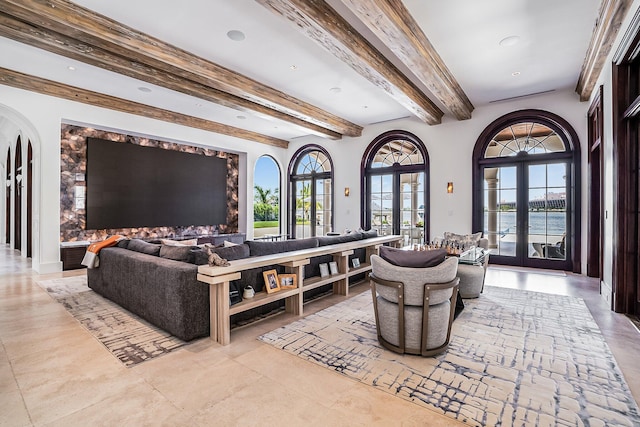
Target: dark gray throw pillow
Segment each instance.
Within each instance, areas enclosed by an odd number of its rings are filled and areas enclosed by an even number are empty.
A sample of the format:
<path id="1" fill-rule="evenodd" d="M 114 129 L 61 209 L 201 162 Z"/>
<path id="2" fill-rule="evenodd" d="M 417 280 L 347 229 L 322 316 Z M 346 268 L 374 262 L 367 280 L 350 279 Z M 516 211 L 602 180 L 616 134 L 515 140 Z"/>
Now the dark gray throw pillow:
<path id="1" fill-rule="evenodd" d="M 250 257 L 249 246 L 245 244 L 239 244 L 229 247 L 223 247 L 221 246 L 212 248 L 213 252 L 217 253 L 220 257 L 229 261 L 246 258 Z M 192 262 L 197 265 L 208 265 L 208 253 L 202 248 L 192 248 L 191 253 L 193 257 Z"/>
<path id="2" fill-rule="evenodd" d="M 118 241 L 116 245 L 117 247 L 127 249 L 130 242 L 130 239 L 125 238 Z"/>
<path id="3" fill-rule="evenodd" d="M 397 266 L 415 268 L 420 268 L 433 267 L 438 265 L 444 261 L 446 256 L 446 249 L 439 249 L 424 251 L 403 250 L 386 246 L 382 246 L 379 251 L 380 257 L 388 262 Z"/>
<path id="4" fill-rule="evenodd" d="M 245 244 L 239 244 L 225 247 L 224 246 L 215 248 L 212 250 L 220 256 L 220 257 L 229 261 L 247 258 L 250 256 L 249 246 Z"/>
<path id="5" fill-rule="evenodd" d="M 193 255 L 190 251 L 194 248 L 191 246 L 181 246 L 165 245 L 161 245 L 159 253 L 160 257 L 174 260 L 178 261 L 189 262 L 193 262 Z"/>
<path id="6" fill-rule="evenodd" d="M 363 231 L 361 232 L 363 236 L 363 239 L 373 238 L 378 236 L 378 233 L 376 229 L 370 229 L 372 230 Z"/>
<path id="7" fill-rule="evenodd" d="M 129 243 L 127 248 L 130 250 L 147 254 L 157 256 L 159 255 L 161 245 L 149 243 L 139 239 L 132 239 Z"/>

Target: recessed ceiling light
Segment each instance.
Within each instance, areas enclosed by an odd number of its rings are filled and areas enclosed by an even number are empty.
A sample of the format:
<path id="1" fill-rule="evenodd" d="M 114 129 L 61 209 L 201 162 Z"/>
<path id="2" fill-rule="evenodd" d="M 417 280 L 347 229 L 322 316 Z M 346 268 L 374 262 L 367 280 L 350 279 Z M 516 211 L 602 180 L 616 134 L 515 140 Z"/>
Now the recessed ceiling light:
<path id="1" fill-rule="evenodd" d="M 514 76 L 515 77 L 520 75 L 522 73 L 519 71 L 514 71 L 513 73 L 512 71 L 512 76 Z"/>
<path id="2" fill-rule="evenodd" d="M 139 87 L 138 86 L 138 90 L 145 93 L 148 93 L 152 91 L 151 89 L 147 87 L 141 87 L 143 86 Z"/>
<path id="3" fill-rule="evenodd" d="M 500 40 L 499 45 L 502 46 L 511 46 L 515 45 L 520 41 L 520 37 L 518 36 L 512 35 L 514 36 L 509 36 Z"/>
<path id="4" fill-rule="evenodd" d="M 291 65 L 290 68 L 292 70 L 297 70 L 298 67 L 295 65 Z"/>
<path id="5" fill-rule="evenodd" d="M 366 109 L 369 107 L 366 105 L 364 105 L 363 108 Z"/>
<path id="6" fill-rule="evenodd" d="M 240 120 L 245 120 L 246 118 L 247 117 L 243 115 L 239 115 L 235 117 Z"/>
<path id="7" fill-rule="evenodd" d="M 342 89 L 339 87 L 333 87 L 329 89 L 330 92 L 335 93 L 340 93 Z"/>
<path id="8" fill-rule="evenodd" d="M 77 69 L 73 66 L 69 66 L 66 68 L 70 71 L 74 71 Z"/>
<path id="9" fill-rule="evenodd" d="M 242 41 L 245 39 L 245 35 L 242 31 L 236 30 L 231 30 L 227 32 L 227 37 L 232 40 L 235 41 Z"/>

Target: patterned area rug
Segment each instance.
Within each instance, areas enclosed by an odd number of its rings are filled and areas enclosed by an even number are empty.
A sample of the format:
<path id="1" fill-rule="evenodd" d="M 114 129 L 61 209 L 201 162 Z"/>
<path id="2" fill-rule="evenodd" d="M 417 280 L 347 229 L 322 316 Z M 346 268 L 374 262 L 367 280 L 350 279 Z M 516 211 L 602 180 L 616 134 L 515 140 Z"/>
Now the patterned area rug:
<path id="1" fill-rule="evenodd" d="M 126 366 L 130 367 L 142 362 L 171 352 L 187 343 L 154 326 L 88 288 L 86 275 L 38 282 L 39 286 L 46 290 L 50 296 L 63 305 L 73 317 L 77 320 L 117 358 Z"/>
<path id="2" fill-rule="evenodd" d="M 397 354 L 384 349 L 377 341 L 371 294 L 367 292 L 259 337 L 262 341 L 378 389 L 426 407 L 470 425 L 487 426 L 640 426 L 639 410 L 605 341 L 583 300 L 578 298 L 491 287 L 487 287 L 479 299 L 465 301 L 466 307 L 454 323 L 449 350 L 433 358 Z"/>

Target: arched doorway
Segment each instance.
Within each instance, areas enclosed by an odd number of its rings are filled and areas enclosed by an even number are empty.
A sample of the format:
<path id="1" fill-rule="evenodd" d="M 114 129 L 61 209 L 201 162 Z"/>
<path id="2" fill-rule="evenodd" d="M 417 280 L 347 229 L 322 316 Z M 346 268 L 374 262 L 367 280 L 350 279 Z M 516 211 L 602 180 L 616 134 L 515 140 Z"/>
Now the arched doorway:
<path id="1" fill-rule="evenodd" d="M 576 133 L 568 123 L 557 115 L 542 110 L 524 110 L 508 114 L 496 120 L 486 128 L 477 140 L 473 156 L 474 171 L 473 190 L 473 230 L 482 230 L 489 239 L 492 263 L 573 271 L 580 272 L 580 156 L 579 143 Z"/>
<path id="2" fill-rule="evenodd" d="M 5 207 L 2 211 L 4 215 L 5 233 L 5 240 L 12 248 L 20 250 L 22 256 L 32 258 L 32 267 L 37 271 L 52 271 L 55 267 L 57 259 L 53 258 L 59 251 L 50 251 L 51 255 L 43 262 L 41 256 L 42 236 L 45 235 L 49 246 L 59 244 L 59 232 L 51 227 L 44 229 L 33 222 L 41 218 L 51 217 L 47 214 L 41 215 L 39 175 L 41 139 L 36 128 L 23 114 L 5 105 L 0 103 L 0 135 L 6 136 L 5 143 L 1 148 L 7 147 L 6 157 L 5 184 Z"/>
<path id="3" fill-rule="evenodd" d="M 22 182 L 23 178 L 22 163 L 22 158 L 21 139 L 19 135 L 16 144 L 15 153 L 14 172 L 15 170 L 14 179 L 14 233 L 13 248 L 17 250 L 21 250 L 22 231 Z"/>
<path id="4" fill-rule="evenodd" d="M 429 159 L 425 146 L 418 137 L 406 131 L 394 130 L 382 134 L 375 138 L 367 148 L 363 157 L 362 177 L 364 210 L 361 222 L 366 229 L 372 228 L 377 229 L 379 234 L 401 234 L 409 241 L 418 243 L 429 237 L 428 180 Z"/>

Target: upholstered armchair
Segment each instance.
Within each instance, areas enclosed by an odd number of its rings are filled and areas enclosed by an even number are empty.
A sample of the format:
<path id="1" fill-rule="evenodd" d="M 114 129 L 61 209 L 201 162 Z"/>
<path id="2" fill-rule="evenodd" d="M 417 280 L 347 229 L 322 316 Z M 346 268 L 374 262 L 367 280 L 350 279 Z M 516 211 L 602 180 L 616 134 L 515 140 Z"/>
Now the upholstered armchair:
<path id="1" fill-rule="evenodd" d="M 454 317 L 455 305 L 458 289 L 457 269 L 458 259 L 454 257 L 448 258 L 438 265 L 432 267 L 418 268 L 403 267 L 389 263 L 379 256 L 371 255 L 372 271 L 370 281 L 375 313 L 378 340 L 385 348 L 398 353 L 406 353 L 429 356 L 442 352 L 448 347 L 452 324 Z"/>

